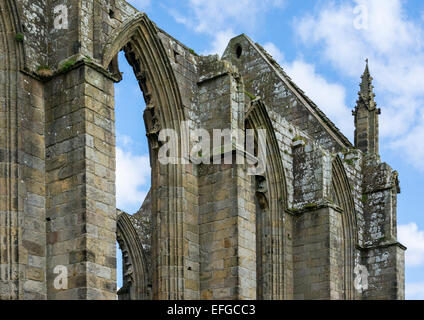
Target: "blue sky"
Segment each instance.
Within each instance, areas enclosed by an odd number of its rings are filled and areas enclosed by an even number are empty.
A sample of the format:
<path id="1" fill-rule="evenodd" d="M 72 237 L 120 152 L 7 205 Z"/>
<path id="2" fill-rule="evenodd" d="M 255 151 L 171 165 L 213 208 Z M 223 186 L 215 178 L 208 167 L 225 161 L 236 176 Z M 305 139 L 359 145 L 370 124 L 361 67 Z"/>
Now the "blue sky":
<path id="1" fill-rule="evenodd" d="M 419 0 L 361 0 L 331 1 L 309 0 L 239 0 L 235 2 L 224 0 L 189 0 L 185 1 L 169 0 L 129 0 L 128 2 L 147 14 L 158 26 L 200 54 L 222 54 L 230 38 L 243 32 L 266 48 L 295 81 L 337 125 L 352 142 L 353 134 L 353 119 L 351 112 L 355 105 L 361 75 L 365 65 L 364 59 L 369 58 L 370 70 L 373 76 L 377 103 L 382 110 L 380 121 L 380 153 L 383 160 L 399 171 L 402 192 L 398 198 L 399 241 L 409 247 L 406 256 L 407 299 L 424 299 L 424 216 L 422 206 L 424 173 L 424 2 Z M 124 81 L 116 85 L 117 165 L 117 204 L 119 208 L 132 213 L 137 211 L 149 189 L 150 177 L 147 142 L 142 114 L 144 109 L 144 101 L 135 78 L 124 57 L 120 55 L 121 69 L 124 73 Z"/>

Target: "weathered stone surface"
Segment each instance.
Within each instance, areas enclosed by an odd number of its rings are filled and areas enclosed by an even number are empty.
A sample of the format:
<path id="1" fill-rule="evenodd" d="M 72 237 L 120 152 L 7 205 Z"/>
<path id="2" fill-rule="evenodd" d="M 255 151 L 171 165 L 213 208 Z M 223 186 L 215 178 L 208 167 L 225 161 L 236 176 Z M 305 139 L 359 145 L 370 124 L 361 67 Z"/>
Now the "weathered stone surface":
<path id="1" fill-rule="evenodd" d="M 63 0 L 0 1 L 0 197 L 0 299 L 240 299 L 404 299 L 404 247 L 397 242 L 397 195 L 400 191 L 397 173 L 379 158 L 378 116 L 368 64 L 362 77 L 355 115 L 355 144 L 351 143 L 289 77 L 273 58 L 260 46 L 244 35 L 232 38 L 223 56 L 199 56 L 167 33 L 123 0 L 80 0 L 77 4 L 66 2 L 68 28 L 57 28 L 55 9 Z M 146 102 L 144 116 L 149 146 L 152 174 L 151 190 L 139 212 L 132 216 L 116 209 L 115 188 L 115 134 L 114 83 L 122 79 L 116 57 L 120 49 L 124 51 L 138 81 Z M 186 129 L 217 129 L 266 129 L 266 172 L 249 175 L 249 165 L 237 163 L 236 158 L 251 159 L 257 155 L 242 151 L 244 143 L 232 141 L 210 153 L 217 163 L 189 161 L 182 146 L 177 156 L 184 159 L 175 165 L 162 165 L 158 159 L 160 129 L 174 129 L 180 136 L 187 135 Z M 123 250 L 124 286 L 116 293 L 116 240 Z M 61 268 L 67 270 L 67 288 L 57 287 Z"/>

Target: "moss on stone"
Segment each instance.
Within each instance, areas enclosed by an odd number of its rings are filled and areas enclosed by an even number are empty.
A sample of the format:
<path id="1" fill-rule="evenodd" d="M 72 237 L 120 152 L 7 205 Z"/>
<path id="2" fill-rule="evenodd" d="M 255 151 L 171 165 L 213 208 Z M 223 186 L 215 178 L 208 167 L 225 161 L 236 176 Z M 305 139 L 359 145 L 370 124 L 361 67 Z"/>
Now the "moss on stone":
<path id="1" fill-rule="evenodd" d="M 293 138 L 293 142 L 301 141 L 305 141 L 303 142 L 307 143 L 307 139 L 299 135 L 297 135 L 297 136 Z"/>
<path id="2" fill-rule="evenodd" d="M 250 99 L 251 100 L 255 100 L 256 98 L 256 96 L 245 90 L 244 92 Z"/>
<path id="3" fill-rule="evenodd" d="M 17 33 L 15 37 L 16 41 L 22 43 L 24 41 L 25 37 L 23 33 Z"/>
<path id="4" fill-rule="evenodd" d="M 309 203 L 305 205 L 304 208 L 306 210 L 312 210 L 317 208 L 319 206 L 315 203 Z"/>
<path id="5" fill-rule="evenodd" d="M 289 208 L 287 209 L 290 213 L 294 215 L 298 213 L 300 210 L 296 208 L 292 207 L 294 208 Z"/>
<path id="6" fill-rule="evenodd" d="M 354 164 L 354 160 L 352 159 L 345 159 L 344 162 L 351 166 L 355 165 Z"/>
<path id="7" fill-rule="evenodd" d="M 75 65 L 76 61 L 75 59 L 70 59 L 66 61 L 63 65 L 61 69 L 61 71 L 65 73 L 67 72 Z"/>
<path id="8" fill-rule="evenodd" d="M 196 56 L 198 56 L 198 54 L 192 49 L 190 48 L 188 49 L 190 53 Z"/>

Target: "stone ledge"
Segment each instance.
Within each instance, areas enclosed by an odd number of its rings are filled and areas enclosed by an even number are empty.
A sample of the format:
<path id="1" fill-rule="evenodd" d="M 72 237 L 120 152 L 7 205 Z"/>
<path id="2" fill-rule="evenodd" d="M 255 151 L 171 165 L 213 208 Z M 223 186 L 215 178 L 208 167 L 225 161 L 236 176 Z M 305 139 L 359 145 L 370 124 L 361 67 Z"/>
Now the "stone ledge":
<path id="1" fill-rule="evenodd" d="M 358 245 L 355 247 L 360 250 L 370 250 L 386 248 L 396 246 L 404 250 L 407 250 L 407 247 L 397 241 L 392 242 L 384 243 L 377 245 L 366 247 Z"/>
<path id="2" fill-rule="evenodd" d="M 343 211 L 342 208 L 341 208 L 335 204 L 327 202 L 328 203 L 322 203 L 318 204 L 314 203 L 309 205 L 305 205 L 305 206 L 299 209 L 293 208 L 289 208 L 284 211 L 288 213 L 293 216 L 299 216 L 307 212 L 311 212 L 326 208 L 330 208 L 340 213 L 344 212 Z"/>
<path id="3" fill-rule="evenodd" d="M 23 68 L 19 71 L 24 74 L 33 78 L 41 82 L 46 83 L 61 75 L 68 73 L 73 70 L 78 68 L 81 66 L 87 66 L 97 71 L 102 74 L 109 79 L 116 83 L 120 81 L 118 76 L 114 75 L 107 70 L 101 65 L 84 57 L 84 59 L 77 60 L 74 64 L 65 71 L 61 70 L 55 71 L 51 76 L 47 77 L 43 77 L 39 76 L 36 72 L 32 71 Z"/>

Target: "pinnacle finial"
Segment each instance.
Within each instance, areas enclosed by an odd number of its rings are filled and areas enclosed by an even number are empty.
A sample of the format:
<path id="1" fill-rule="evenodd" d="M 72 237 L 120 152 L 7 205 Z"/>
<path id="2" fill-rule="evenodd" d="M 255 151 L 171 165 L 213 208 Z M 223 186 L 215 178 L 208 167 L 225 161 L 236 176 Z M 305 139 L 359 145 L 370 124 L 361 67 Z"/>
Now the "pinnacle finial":
<path id="1" fill-rule="evenodd" d="M 370 74 L 369 69 L 369 61 L 367 57 L 365 60 L 366 64 L 364 72 L 362 76 L 361 75 L 362 80 L 360 86 L 360 88 L 359 95 L 366 104 L 369 109 L 372 109 L 374 106 L 374 102 L 373 100 L 374 96 L 372 82 L 373 79 Z"/>
<path id="2" fill-rule="evenodd" d="M 367 57 L 365 60 L 366 64 L 363 76 L 362 75 L 362 79 L 364 76 L 367 76 L 367 78 L 372 78 L 370 77 L 369 68 L 369 60 Z"/>
<path id="3" fill-rule="evenodd" d="M 355 117 L 355 147 L 368 154 L 378 155 L 378 145 L 379 141 L 378 130 L 378 116 L 380 113 L 380 109 L 376 108 L 376 103 L 374 99 L 375 95 L 373 91 L 373 87 L 372 83 L 373 79 L 369 70 L 369 61 L 367 57 L 365 60 L 366 64 L 365 69 L 361 77 L 360 90 L 358 93 L 359 97 L 353 113 Z"/>

